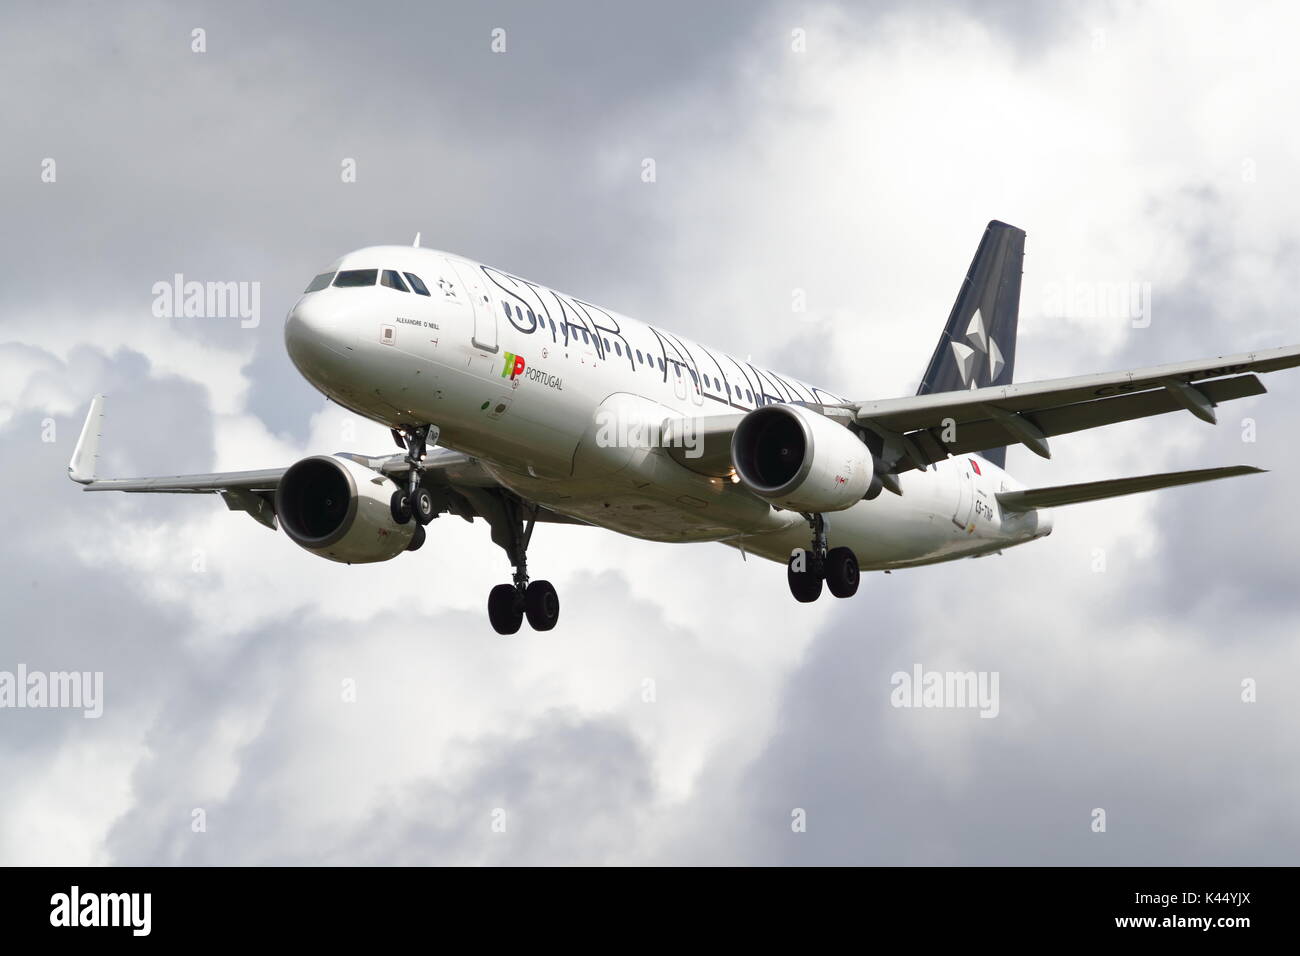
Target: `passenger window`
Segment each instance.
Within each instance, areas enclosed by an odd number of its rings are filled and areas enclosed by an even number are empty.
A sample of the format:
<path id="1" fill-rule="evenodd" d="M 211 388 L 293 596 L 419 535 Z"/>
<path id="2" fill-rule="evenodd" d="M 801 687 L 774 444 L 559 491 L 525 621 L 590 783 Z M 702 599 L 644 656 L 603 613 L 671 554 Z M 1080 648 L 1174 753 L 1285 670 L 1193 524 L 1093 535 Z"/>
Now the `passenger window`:
<path id="1" fill-rule="evenodd" d="M 334 277 L 334 273 L 324 273 L 315 277 L 304 291 L 304 294 L 319 291 L 329 286 L 331 281 Z"/>
<path id="2" fill-rule="evenodd" d="M 658 367 L 661 372 L 665 371 L 665 361 L 662 357 L 657 360 Z"/>
<path id="3" fill-rule="evenodd" d="M 396 271 L 392 270 L 383 270 L 381 280 L 382 285 L 405 293 L 409 293 L 409 291 Z"/>
<path id="4" fill-rule="evenodd" d="M 636 358 L 640 364 L 644 364 L 644 358 L 640 350 L 635 350 Z"/>
<path id="5" fill-rule="evenodd" d="M 586 329 L 582 329 L 581 333 L 584 344 L 591 344 L 590 338 L 588 333 Z"/>
<path id="6" fill-rule="evenodd" d="M 339 272 L 332 283 L 336 287 L 361 287 L 372 286 L 376 284 L 378 273 L 378 269 L 365 269 L 361 270 L 350 270 Z"/>
<path id="7" fill-rule="evenodd" d="M 404 273 L 405 276 L 414 292 L 420 295 L 426 296 L 430 296 L 430 292 L 419 277 L 411 273 Z"/>
<path id="8" fill-rule="evenodd" d="M 615 350 L 618 357 L 622 357 L 622 350 L 621 345 L 616 339 L 615 344 Z"/>
<path id="9" fill-rule="evenodd" d="M 606 338 L 602 340 L 603 342 L 604 351 L 608 352 L 611 348 L 609 340 Z"/>

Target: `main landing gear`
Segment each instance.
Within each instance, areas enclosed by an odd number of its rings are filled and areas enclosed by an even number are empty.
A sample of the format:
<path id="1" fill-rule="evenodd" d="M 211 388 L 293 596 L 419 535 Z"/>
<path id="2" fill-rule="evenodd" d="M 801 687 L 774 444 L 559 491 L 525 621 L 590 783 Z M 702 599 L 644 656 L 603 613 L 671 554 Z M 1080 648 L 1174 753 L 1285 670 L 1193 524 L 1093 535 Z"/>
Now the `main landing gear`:
<path id="1" fill-rule="evenodd" d="M 827 548 L 826 519 L 820 514 L 807 514 L 807 519 L 813 534 L 811 548 L 795 550 L 788 561 L 787 578 L 792 595 L 801 603 L 811 603 L 820 597 L 824 583 L 836 598 L 846 598 L 854 595 L 859 587 L 860 573 L 856 557 L 851 549 L 844 547 Z"/>
<path id="2" fill-rule="evenodd" d="M 490 622 L 497 633 L 505 635 L 518 632 L 525 618 L 535 631 L 548 631 L 555 627 L 559 613 L 558 594 L 549 581 L 530 581 L 527 571 L 527 552 L 539 507 L 526 505 L 513 495 L 483 488 L 467 487 L 458 491 L 489 524 L 493 541 L 505 550 L 514 569 L 513 583 L 495 586 L 489 594 L 488 609 Z M 436 426 L 420 425 L 393 429 L 394 440 L 407 450 L 406 461 L 408 465 L 405 486 L 394 491 L 390 503 L 392 517 L 399 524 L 407 524 L 413 517 L 417 523 L 408 551 L 418 550 L 426 541 L 425 526 L 436 516 L 434 500 L 429 490 L 421 485 L 420 472 L 428 446 L 436 444 L 440 433 Z"/>
<path id="3" fill-rule="evenodd" d="M 548 580 L 529 581 L 526 554 L 536 519 L 537 507 L 533 506 L 524 521 L 525 507 L 512 497 L 502 497 L 501 514 L 493 522 L 493 539 L 505 549 L 514 568 L 513 583 L 496 585 L 489 594 L 488 609 L 490 622 L 497 633 L 505 635 L 517 633 L 525 616 L 534 631 L 547 631 L 555 627 L 559 613 L 558 593 Z"/>
<path id="4" fill-rule="evenodd" d="M 437 442 L 439 435 L 439 428 L 428 424 L 393 431 L 394 437 L 407 448 L 406 461 L 408 465 L 406 488 L 395 490 L 390 501 L 391 515 L 397 524 L 407 524 L 413 516 L 421 527 L 426 525 L 436 516 L 433 498 L 429 491 L 420 485 L 420 471 L 428 446 Z M 424 541 L 424 534 L 417 533 L 409 550 L 416 550 Z"/>

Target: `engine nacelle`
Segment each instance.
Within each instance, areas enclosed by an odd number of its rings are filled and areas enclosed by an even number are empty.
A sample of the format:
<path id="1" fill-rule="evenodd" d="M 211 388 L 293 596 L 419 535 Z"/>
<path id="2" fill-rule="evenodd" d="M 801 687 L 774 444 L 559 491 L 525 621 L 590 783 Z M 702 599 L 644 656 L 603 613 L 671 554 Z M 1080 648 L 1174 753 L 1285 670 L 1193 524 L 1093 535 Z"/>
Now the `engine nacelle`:
<path id="1" fill-rule="evenodd" d="M 851 430 L 812 410 L 799 405 L 773 404 L 753 410 L 742 419 L 732 436 L 732 461 L 741 483 L 755 494 L 781 508 L 802 512 L 827 512 L 847 509 L 863 498 L 873 481 L 873 458 L 870 450 Z"/>
<path id="2" fill-rule="evenodd" d="M 320 455 L 305 458 L 292 465 L 281 478 L 275 494 L 275 506 L 281 527 L 294 542 L 314 554 L 343 563 L 369 563 L 388 560 L 403 552 L 411 541 L 417 526 L 414 519 L 401 526 L 392 519 L 390 500 L 395 487 L 391 481 L 376 471 L 341 457 Z"/>

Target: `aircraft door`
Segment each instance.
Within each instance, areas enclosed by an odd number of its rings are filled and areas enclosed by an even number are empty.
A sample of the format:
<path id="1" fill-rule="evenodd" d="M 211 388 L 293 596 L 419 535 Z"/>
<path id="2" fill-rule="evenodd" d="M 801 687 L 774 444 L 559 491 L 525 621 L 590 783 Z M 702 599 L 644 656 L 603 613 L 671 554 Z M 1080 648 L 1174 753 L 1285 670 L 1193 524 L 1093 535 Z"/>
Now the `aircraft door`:
<path id="1" fill-rule="evenodd" d="M 689 373 L 684 365 L 676 362 L 668 362 L 667 367 L 667 372 L 672 381 L 675 397 L 680 400 L 687 400 L 689 390 Z"/>
<path id="2" fill-rule="evenodd" d="M 471 341 L 474 346 L 489 352 L 498 352 L 497 315 L 489 301 L 481 271 L 478 267 L 460 260 L 449 259 L 465 290 L 473 311 L 474 319 L 474 329 Z"/>
<path id="3" fill-rule="evenodd" d="M 693 365 L 685 366 L 684 375 L 689 376 L 687 396 L 695 406 L 702 406 L 704 401 L 702 376 L 697 367 Z"/>
<path id="4" fill-rule="evenodd" d="M 969 527 L 974 505 L 974 479 L 968 459 L 960 459 L 959 463 L 955 462 L 955 479 L 957 487 L 957 494 L 956 505 L 952 519 L 953 523 L 964 530 Z"/>

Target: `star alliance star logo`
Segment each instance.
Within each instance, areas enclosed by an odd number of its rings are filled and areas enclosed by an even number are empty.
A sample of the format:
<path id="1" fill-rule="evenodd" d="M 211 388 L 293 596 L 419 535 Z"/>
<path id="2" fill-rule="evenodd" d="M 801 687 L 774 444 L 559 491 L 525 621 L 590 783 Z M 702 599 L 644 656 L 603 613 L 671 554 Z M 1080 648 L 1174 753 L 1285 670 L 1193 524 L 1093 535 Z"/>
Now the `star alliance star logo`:
<path id="1" fill-rule="evenodd" d="M 971 389 L 979 387 L 978 374 L 981 356 L 987 357 L 988 378 L 986 383 L 992 383 L 996 378 L 1004 366 L 1004 359 L 996 343 L 988 334 L 981 310 L 977 308 L 966 331 L 966 338 L 971 345 L 952 340 L 951 345 L 958 370 L 964 384 Z"/>

